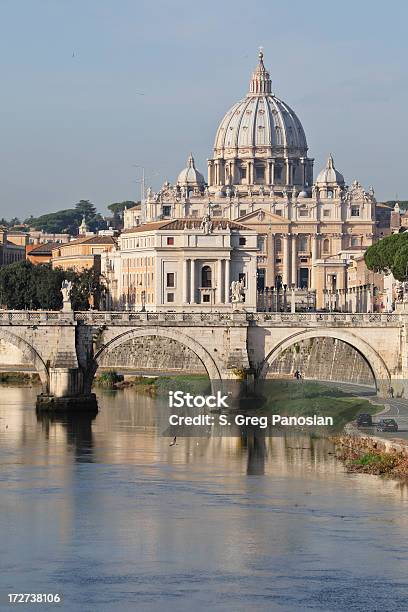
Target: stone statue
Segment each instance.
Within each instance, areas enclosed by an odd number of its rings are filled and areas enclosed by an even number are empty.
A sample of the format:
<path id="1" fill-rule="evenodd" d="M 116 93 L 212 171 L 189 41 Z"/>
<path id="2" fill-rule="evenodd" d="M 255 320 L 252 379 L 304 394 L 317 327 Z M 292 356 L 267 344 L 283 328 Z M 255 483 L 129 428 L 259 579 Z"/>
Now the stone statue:
<path id="1" fill-rule="evenodd" d="M 252 190 L 250 184 L 248 187 L 248 197 L 251 198 L 252 196 Z"/>
<path id="2" fill-rule="evenodd" d="M 207 235 L 211 233 L 212 232 L 213 224 L 212 222 L 209 214 L 208 214 L 203 217 L 202 222 L 200 228 L 203 232 L 203 233 Z"/>
<path id="3" fill-rule="evenodd" d="M 148 187 L 147 192 L 147 200 L 150 201 L 152 197 L 153 193 L 152 188 L 150 187 Z"/>
<path id="4" fill-rule="evenodd" d="M 231 187 L 228 185 L 226 188 L 226 196 L 227 198 L 231 199 Z"/>
<path id="5" fill-rule="evenodd" d="M 70 298 L 72 289 L 72 282 L 65 279 L 62 283 L 60 291 L 61 291 L 63 298 L 63 310 L 72 310 L 72 306 Z"/>
<path id="6" fill-rule="evenodd" d="M 274 189 L 272 185 L 271 185 L 269 190 L 269 194 L 270 198 L 273 198 L 274 196 Z"/>
<path id="7" fill-rule="evenodd" d="M 243 280 L 239 281 L 232 281 L 231 286 L 231 299 L 233 303 L 242 303 L 244 300 L 244 293 L 245 285 Z"/>
<path id="8" fill-rule="evenodd" d="M 264 188 L 262 184 L 259 188 L 259 195 L 262 199 L 264 196 Z"/>
<path id="9" fill-rule="evenodd" d="M 206 185 L 204 190 L 204 194 L 208 199 L 210 195 L 209 193 L 209 190 L 208 185 Z"/>

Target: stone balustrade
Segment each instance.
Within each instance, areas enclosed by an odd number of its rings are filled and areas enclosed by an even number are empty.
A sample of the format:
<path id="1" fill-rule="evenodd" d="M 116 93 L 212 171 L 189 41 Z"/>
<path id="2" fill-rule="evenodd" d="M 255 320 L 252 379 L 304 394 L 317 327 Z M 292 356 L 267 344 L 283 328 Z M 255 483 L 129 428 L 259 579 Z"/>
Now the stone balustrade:
<path id="1" fill-rule="evenodd" d="M 351 326 L 393 326 L 408 323 L 408 313 L 329 313 L 325 312 L 291 313 L 268 312 L 248 313 L 240 311 L 222 312 L 185 312 L 181 313 L 114 311 L 94 311 L 74 312 L 52 311 L 12 311 L 0 310 L 0 325 L 20 325 L 24 326 L 41 325 L 72 325 L 76 324 L 95 325 L 150 325 L 154 324 L 175 325 L 181 324 L 188 325 L 225 325 L 229 322 L 237 324 L 251 322 L 268 325 L 296 325 L 331 326 L 337 324 Z"/>

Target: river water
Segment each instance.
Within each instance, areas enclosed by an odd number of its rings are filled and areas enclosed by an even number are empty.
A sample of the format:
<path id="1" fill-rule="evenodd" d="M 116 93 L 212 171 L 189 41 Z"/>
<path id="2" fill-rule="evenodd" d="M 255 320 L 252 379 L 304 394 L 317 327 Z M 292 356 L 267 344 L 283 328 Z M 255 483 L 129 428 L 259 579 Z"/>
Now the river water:
<path id="1" fill-rule="evenodd" d="M 347 474 L 333 455 L 329 441 L 294 436 L 260 440 L 249 437 L 179 438 L 177 446 L 169 447 L 169 439 L 161 436 L 157 427 L 160 401 L 136 394 L 132 389 L 99 395 L 100 412 L 95 419 L 51 421 L 35 416 L 35 389 L 2 387 L 0 395 L 0 524 L 1 542 L 0 609 L 15 609 L 16 605 L 7 605 L 7 593 L 60 593 L 64 599 L 60 605 L 19 604 L 22 609 L 59 609 L 71 611 L 181 611 L 316 610 L 408 610 L 408 488 L 403 484 L 365 475 Z"/>

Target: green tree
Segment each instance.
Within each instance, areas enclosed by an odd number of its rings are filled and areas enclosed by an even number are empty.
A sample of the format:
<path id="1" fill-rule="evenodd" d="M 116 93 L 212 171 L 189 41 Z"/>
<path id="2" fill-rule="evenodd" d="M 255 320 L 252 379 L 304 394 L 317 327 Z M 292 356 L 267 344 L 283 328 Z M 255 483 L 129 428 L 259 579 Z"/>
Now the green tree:
<path id="1" fill-rule="evenodd" d="M 28 261 L 21 261 L 0 268 L 0 304 L 10 309 L 32 309 L 59 310 L 62 306 L 61 286 L 64 279 L 71 280 L 73 285 L 71 295 L 72 306 L 76 310 L 88 310 L 91 306 L 98 307 L 102 291 L 99 274 L 92 268 L 79 273 L 73 270 L 52 269 L 51 264 L 34 265 Z"/>
<path id="2" fill-rule="evenodd" d="M 405 240 L 397 251 L 395 255 L 391 269 L 392 274 L 397 280 L 401 281 L 408 280 L 408 240 Z"/>
<path id="3" fill-rule="evenodd" d="M 75 210 L 83 217 L 84 215 L 87 222 L 93 218 L 96 214 L 96 207 L 88 200 L 80 200 L 75 206 Z"/>
<path id="4" fill-rule="evenodd" d="M 80 212 L 74 209 L 66 209 L 57 212 L 45 214 L 37 218 L 31 217 L 25 220 L 25 223 L 30 227 L 37 230 L 42 230 L 49 233 L 65 233 L 76 234 L 80 223 L 82 219 L 82 216 Z"/>
<path id="5" fill-rule="evenodd" d="M 387 273 L 391 271 L 396 254 L 401 247 L 402 246 L 407 243 L 408 235 L 404 233 L 399 234 L 393 234 L 382 239 L 373 245 L 369 247 L 365 253 L 364 257 L 367 268 L 375 272 L 383 272 Z"/>
<path id="6" fill-rule="evenodd" d="M 75 206 L 75 210 L 81 215 L 81 219 L 85 217 L 86 222 L 90 230 L 95 232 L 101 229 L 106 228 L 106 223 L 101 214 L 96 212 L 96 207 L 88 200 L 80 200 Z"/>
<path id="7" fill-rule="evenodd" d="M 114 216 L 118 215 L 120 216 L 126 208 L 130 208 L 136 205 L 138 203 L 134 201 L 124 201 L 122 202 L 116 202 L 109 205 L 107 207 L 113 214 Z"/>

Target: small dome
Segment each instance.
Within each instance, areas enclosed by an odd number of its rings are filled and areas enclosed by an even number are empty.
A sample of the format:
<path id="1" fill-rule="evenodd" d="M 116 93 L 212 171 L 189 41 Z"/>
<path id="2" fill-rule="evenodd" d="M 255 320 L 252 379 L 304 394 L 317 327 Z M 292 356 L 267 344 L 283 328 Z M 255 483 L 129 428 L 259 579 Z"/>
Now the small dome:
<path id="1" fill-rule="evenodd" d="M 196 169 L 195 164 L 194 158 L 191 153 L 187 161 L 187 167 L 179 173 L 177 181 L 177 185 L 182 186 L 200 187 L 204 185 L 205 181 L 203 175 Z"/>
<path id="2" fill-rule="evenodd" d="M 304 190 L 302 191 L 298 194 L 298 198 L 308 198 L 309 196 L 308 192 Z"/>
<path id="3" fill-rule="evenodd" d="M 344 178 L 342 174 L 335 169 L 334 162 L 332 155 L 330 155 L 327 162 L 326 166 L 318 175 L 316 181 L 316 185 L 328 185 L 344 185 Z"/>

